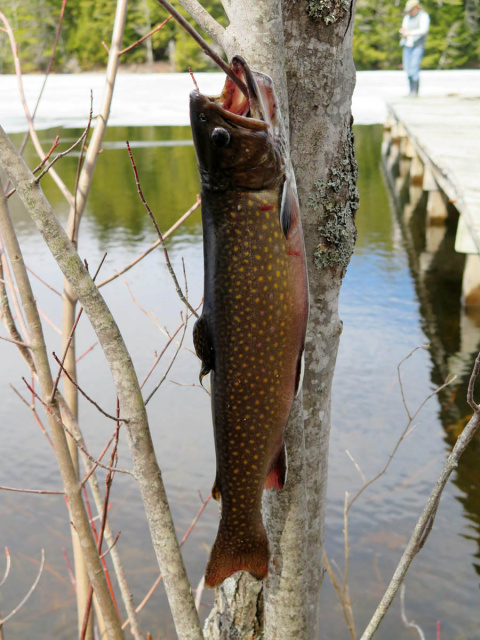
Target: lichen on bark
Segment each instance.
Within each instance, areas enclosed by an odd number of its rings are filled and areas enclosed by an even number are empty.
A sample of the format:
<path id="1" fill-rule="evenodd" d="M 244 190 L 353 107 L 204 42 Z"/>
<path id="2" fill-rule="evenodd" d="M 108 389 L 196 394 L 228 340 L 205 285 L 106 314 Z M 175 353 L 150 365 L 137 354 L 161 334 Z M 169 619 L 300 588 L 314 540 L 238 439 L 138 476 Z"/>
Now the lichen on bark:
<path id="1" fill-rule="evenodd" d="M 356 183 L 358 172 L 357 165 L 354 154 L 354 136 L 350 125 L 345 139 L 341 146 L 339 160 L 330 167 L 327 180 L 317 180 L 314 184 L 315 189 L 308 199 L 307 204 L 318 216 L 318 230 L 321 238 L 314 254 L 314 263 L 317 268 L 322 269 L 333 266 L 340 266 L 344 272 L 352 255 L 356 238 L 355 215 L 359 205 L 359 198 Z"/>
<path id="2" fill-rule="evenodd" d="M 346 13 L 349 12 L 351 4 L 351 0 L 307 0 L 306 7 L 306 12 L 308 16 L 318 19 L 322 19 L 327 25 L 335 23 L 342 20 Z"/>

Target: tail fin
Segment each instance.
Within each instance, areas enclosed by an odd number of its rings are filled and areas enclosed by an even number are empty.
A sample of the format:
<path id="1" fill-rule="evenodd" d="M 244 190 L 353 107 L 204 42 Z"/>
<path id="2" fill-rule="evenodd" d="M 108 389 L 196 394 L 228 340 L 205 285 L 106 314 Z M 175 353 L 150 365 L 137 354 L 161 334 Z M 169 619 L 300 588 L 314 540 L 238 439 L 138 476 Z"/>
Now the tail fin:
<path id="1" fill-rule="evenodd" d="M 240 540 L 232 539 L 232 533 L 225 530 L 221 523 L 207 566 L 205 576 L 205 585 L 209 588 L 214 588 L 218 586 L 227 578 L 236 572 L 242 570 L 249 571 L 251 575 L 260 580 L 266 578 L 268 574 L 269 551 L 268 540 L 262 523 L 260 521 L 258 531 L 255 537 Z"/>

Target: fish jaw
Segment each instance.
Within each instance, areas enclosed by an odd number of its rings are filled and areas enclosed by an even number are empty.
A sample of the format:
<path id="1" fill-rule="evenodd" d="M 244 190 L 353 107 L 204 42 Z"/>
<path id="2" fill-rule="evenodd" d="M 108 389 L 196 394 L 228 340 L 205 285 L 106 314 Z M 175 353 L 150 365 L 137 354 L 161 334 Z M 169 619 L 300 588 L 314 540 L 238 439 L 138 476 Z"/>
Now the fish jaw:
<path id="1" fill-rule="evenodd" d="M 246 63 L 237 56 L 231 63 L 232 70 L 247 83 L 249 95 L 248 100 L 228 77 L 222 95 L 215 97 L 205 96 L 194 90 L 190 95 L 190 115 L 192 131 L 202 185 L 213 190 L 257 190 L 277 187 L 283 179 L 285 170 L 284 142 L 279 130 L 277 119 L 277 102 L 271 81 L 268 76 L 251 71 Z"/>

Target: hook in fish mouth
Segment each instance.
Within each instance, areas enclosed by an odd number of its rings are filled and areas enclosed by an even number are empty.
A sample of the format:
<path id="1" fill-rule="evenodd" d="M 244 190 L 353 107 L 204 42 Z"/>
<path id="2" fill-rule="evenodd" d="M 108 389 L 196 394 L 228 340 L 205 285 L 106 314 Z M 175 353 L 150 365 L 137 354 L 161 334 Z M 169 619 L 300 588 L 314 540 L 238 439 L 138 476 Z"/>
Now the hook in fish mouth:
<path id="1" fill-rule="evenodd" d="M 235 55 L 232 60 L 230 66 L 232 70 L 246 85 L 248 92 L 248 99 L 231 79 L 227 77 L 221 96 L 204 96 L 197 91 L 191 92 L 191 99 L 202 101 L 234 126 L 239 126 L 254 130 L 264 131 L 269 129 L 271 134 L 275 134 L 277 106 L 275 95 L 273 91 L 273 84 L 269 76 L 252 70 L 241 56 Z"/>

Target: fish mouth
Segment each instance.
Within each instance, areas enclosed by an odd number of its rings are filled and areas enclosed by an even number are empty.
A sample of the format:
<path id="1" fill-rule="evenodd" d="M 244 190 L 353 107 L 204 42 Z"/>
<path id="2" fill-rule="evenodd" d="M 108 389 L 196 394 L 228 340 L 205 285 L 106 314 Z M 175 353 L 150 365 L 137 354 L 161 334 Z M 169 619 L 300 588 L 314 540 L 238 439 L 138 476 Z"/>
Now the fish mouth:
<path id="1" fill-rule="evenodd" d="M 231 60 L 230 67 L 237 77 L 243 81 L 247 88 L 248 98 L 244 94 L 231 78 L 227 76 L 223 90 L 220 96 L 205 96 L 196 91 L 191 92 L 191 99 L 199 103 L 206 109 L 215 112 L 232 125 L 258 131 L 270 130 L 270 134 L 274 134 L 277 108 L 271 80 L 267 75 L 252 71 L 244 59 L 237 55 Z"/>

